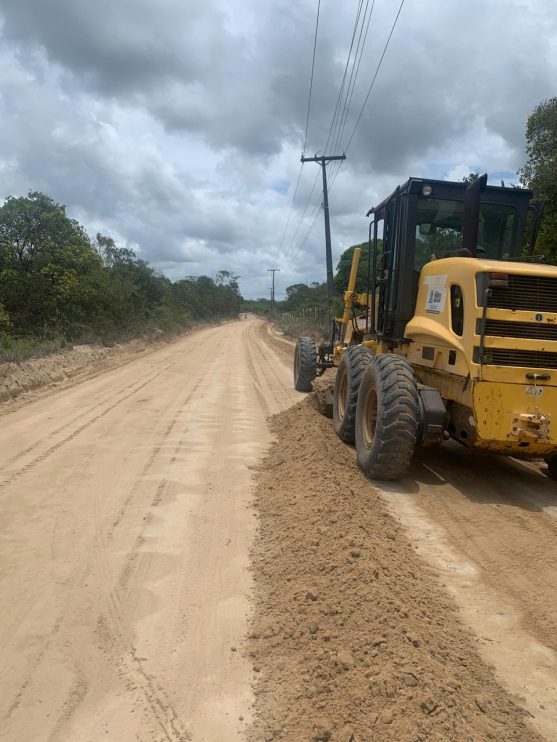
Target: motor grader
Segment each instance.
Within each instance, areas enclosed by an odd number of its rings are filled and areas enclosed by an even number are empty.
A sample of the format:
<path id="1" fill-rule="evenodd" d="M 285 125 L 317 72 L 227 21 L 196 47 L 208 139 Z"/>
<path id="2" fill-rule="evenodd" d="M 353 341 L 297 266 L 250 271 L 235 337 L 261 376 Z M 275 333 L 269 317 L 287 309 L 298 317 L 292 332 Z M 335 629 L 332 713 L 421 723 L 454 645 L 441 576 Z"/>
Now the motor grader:
<path id="1" fill-rule="evenodd" d="M 450 437 L 477 451 L 523 458 L 545 457 L 550 475 L 557 476 L 557 267 L 545 265 L 533 254 L 543 205 L 531 202 L 530 190 L 487 185 L 487 174 L 471 184 L 411 178 L 383 202 L 369 210 L 368 268 L 364 292 L 355 292 L 361 249 L 354 251 L 343 316 L 334 320 L 329 344 L 317 347 L 311 337 L 298 338 L 293 373 L 296 389 L 310 392 L 314 379 L 330 367 L 336 367 L 333 400 L 333 427 L 343 441 L 355 444 L 359 466 L 371 478 L 391 480 L 403 477 L 417 448 L 435 446 Z"/>

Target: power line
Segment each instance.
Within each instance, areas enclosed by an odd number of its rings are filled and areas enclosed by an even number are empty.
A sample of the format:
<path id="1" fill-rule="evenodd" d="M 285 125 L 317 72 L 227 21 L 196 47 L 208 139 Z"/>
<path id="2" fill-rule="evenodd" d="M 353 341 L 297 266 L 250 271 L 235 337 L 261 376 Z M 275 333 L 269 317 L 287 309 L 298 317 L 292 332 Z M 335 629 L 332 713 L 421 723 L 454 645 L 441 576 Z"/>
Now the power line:
<path id="1" fill-rule="evenodd" d="M 376 80 L 394 31 L 404 4 L 406 0 L 402 0 L 392 26 L 384 48 L 377 66 L 372 80 L 358 116 L 353 130 L 346 146 L 345 153 L 349 149 L 355 133 L 361 119 L 364 110 L 374 86 Z"/>
<path id="2" fill-rule="evenodd" d="M 312 230 L 315 223 L 323 208 L 323 204 L 319 204 L 316 208 L 310 225 L 303 238 L 292 256 L 291 261 L 294 261 L 303 246 L 307 240 Z"/>
<path id="3" fill-rule="evenodd" d="M 367 24 L 366 21 L 370 0 L 366 0 L 366 4 L 359 32 L 357 44 L 352 63 L 349 81 L 342 111 L 340 117 L 340 121 L 336 137 L 333 146 L 333 152 L 336 152 L 341 142 L 345 124 L 349 113 L 353 93 L 357 78 L 356 70 L 360 68 L 356 61 L 361 62 L 368 30 L 375 3 L 375 0 L 373 1 Z M 362 44 L 362 34 L 364 39 Z M 366 30 L 364 35 L 364 26 Z"/>
<path id="4" fill-rule="evenodd" d="M 327 150 L 335 124 L 343 93 L 348 69 L 353 47 L 354 41 L 357 31 L 361 11 L 363 4 L 363 0 L 359 0 L 350 46 L 346 62 L 342 80 L 334 111 L 325 146 L 325 151 Z"/>
<path id="5" fill-rule="evenodd" d="M 300 168 L 297 179 L 296 185 L 291 203 L 289 212 L 288 216 L 283 232 L 279 248 L 279 254 L 281 251 L 283 246 L 291 216 L 293 209 L 293 207 L 298 190 L 302 171 L 303 167 L 303 163 L 302 161 Z"/>
<path id="6" fill-rule="evenodd" d="M 311 103 L 314 72 L 316 52 L 316 48 L 320 11 L 320 4 L 321 0 L 318 0 L 314 41 L 309 91 L 305 133 L 304 137 L 303 152 L 305 151 L 307 140 Z M 303 166 L 303 162 L 301 162 L 296 184 L 287 219 L 283 232 L 279 248 L 279 254 L 281 252 L 287 232 L 291 217 L 300 182 Z"/>
<path id="7" fill-rule="evenodd" d="M 358 0 L 358 5 L 352 35 L 351 42 L 346 62 L 340 90 L 337 99 L 325 146 L 325 152 L 328 147 L 335 124 L 341 101 L 353 47 L 356 36 L 363 4 L 363 0 Z M 317 173 L 315 180 L 294 234 L 285 252 L 285 259 L 295 242 L 297 236 L 306 214 L 310 202 L 317 184 L 319 173 Z M 296 250 L 296 255 L 300 248 L 299 246 Z M 281 240 L 281 247 L 282 249 L 283 240 Z"/>
<path id="8" fill-rule="evenodd" d="M 369 87 L 344 152 L 346 154 L 350 146 L 372 91 L 377 78 L 405 1 L 401 0 L 398 10 Z M 340 90 L 327 139 L 326 147 L 328 146 L 334 127 L 343 93 L 354 42 L 359 24 L 363 0 L 359 0 L 350 47 L 346 63 Z M 357 76 L 361 60 L 375 1 L 374 0 L 369 16 L 359 60 L 356 67 L 356 77 L 350 95 L 350 82 L 346 99 L 350 101 L 346 107 L 347 111 L 342 128 L 343 133 L 347 118 Z M 294 236 L 286 252 L 288 252 L 295 241 L 317 183 L 318 175 L 314 183 Z M 297 247 L 291 260 L 296 256 L 307 239 L 321 209 L 322 205 L 317 211 L 302 241 Z M 334 183 L 342 165 L 341 160 L 337 169 L 332 178 L 329 192 L 333 190 Z M 367 4 L 362 23 L 362 30 L 365 23 Z M 352 70 L 359 50 L 357 45 Z M 335 142 L 341 143 L 342 133 L 339 139 L 335 136 Z M 342 127 L 339 123 L 339 132 Z"/>
<path id="9" fill-rule="evenodd" d="M 365 30 L 357 64 L 355 60 L 358 54 L 358 49 L 357 47 L 354 63 L 352 69 L 351 78 L 352 86 L 349 82 L 349 94 L 345 103 L 345 111 L 341 120 L 342 121 L 338 139 L 338 148 L 340 146 L 350 111 L 351 104 L 361 64 L 368 34 L 371 20 L 375 5 L 375 0 L 373 0 L 366 25 L 365 12 L 360 33 L 360 37 L 358 41 L 358 48 L 360 45 L 360 41 L 362 32 L 365 24 Z M 342 162 L 341 162 L 338 169 L 340 169 Z M 367 3 L 366 5 L 366 13 L 367 11 Z M 353 82 L 352 80 L 353 73 Z"/>
<path id="10" fill-rule="evenodd" d="M 284 254 L 284 259 L 286 259 L 286 256 L 293 246 L 296 240 L 299 231 L 304 219 L 312 197 L 316 187 L 319 176 L 319 173 L 317 173 L 310 192 L 305 204 L 302 214 L 295 231 L 289 244 Z"/>
<path id="11" fill-rule="evenodd" d="M 405 0 L 401 0 L 400 5 L 378 63 L 370 85 L 350 137 L 344 150 L 345 154 L 348 150 L 352 141 L 366 105 L 372 91 L 379 72 L 388 47 L 395 29 L 397 23 Z M 329 190 L 332 191 L 336 180 L 343 163 L 341 161 L 331 180 L 331 185 Z"/>
<path id="12" fill-rule="evenodd" d="M 320 4 L 321 0 L 318 0 L 315 33 L 314 40 L 312 64 L 311 73 L 308 103 L 305 132 L 303 148 L 302 152 L 305 153 L 308 131 L 310 111 L 313 84 L 316 48 L 319 20 L 320 10 Z"/>
<path id="13" fill-rule="evenodd" d="M 333 148 L 333 152 L 340 152 L 340 147 L 350 112 L 351 105 L 361 64 L 376 0 L 373 0 L 366 25 L 366 17 L 369 4 L 369 0 L 366 0 L 366 5 L 358 39 L 358 42 L 352 66 L 347 94 L 344 105 L 337 137 Z M 344 161 L 340 161 L 336 170 L 332 175 L 331 182 L 331 190 L 341 168 Z M 362 42 L 362 35 L 365 25 L 365 31 Z"/>

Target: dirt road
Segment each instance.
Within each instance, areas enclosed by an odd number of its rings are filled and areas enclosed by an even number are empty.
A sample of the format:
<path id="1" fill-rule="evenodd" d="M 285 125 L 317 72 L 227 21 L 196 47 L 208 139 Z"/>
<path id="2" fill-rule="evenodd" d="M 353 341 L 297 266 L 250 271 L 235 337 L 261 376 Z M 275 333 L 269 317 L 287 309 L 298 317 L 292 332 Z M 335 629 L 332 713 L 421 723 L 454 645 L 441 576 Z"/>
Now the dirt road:
<path id="1" fill-rule="evenodd" d="M 157 741 L 234 739 L 250 720 L 252 667 L 237 648 L 245 633 L 251 582 L 247 553 L 254 533 L 254 519 L 249 507 L 251 470 L 270 438 L 265 418 L 300 399 L 292 389 L 290 366 L 279 345 L 268 345 L 262 323 L 250 320 L 198 331 L 161 350 L 64 391 L 58 392 L 3 417 L 0 432 L 0 521 L 3 525 L 0 552 L 0 738 L 12 741 Z"/>
<path id="2" fill-rule="evenodd" d="M 494 665 L 503 684 L 523 698 L 537 728 L 551 740 L 557 739 L 557 710 L 554 702 L 557 692 L 557 484 L 541 473 L 540 466 L 501 457 L 477 457 L 458 444 L 452 442 L 416 458 L 408 477 L 396 484 L 377 483 L 381 492 L 423 556 L 428 560 L 459 603 L 465 620 L 478 635 L 484 658 Z"/>
<path id="3" fill-rule="evenodd" d="M 534 467 L 513 461 L 473 458 L 463 448 L 449 444 L 416 461 L 408 477 L 393 487 L 371 483 L 356 469 L 353 450 L 335 438 L 329 422 L 304 403 L 283 413 L 272 422 L 275 441 L 261 468 L 259 461 L 272 439 L 267 416 L 286 410 L 304 397 L 291 389 L 291 344 L 275 336 L 263 322 L 249 320 L 205 329 L 73 387 L 50 393 L 2 416 L 0 430 L 0 739 L 21 742 L 132 742 L 217 742 L 234 739 L 347 742 L 372 740 L 556 739 L 557 488 Z"/>

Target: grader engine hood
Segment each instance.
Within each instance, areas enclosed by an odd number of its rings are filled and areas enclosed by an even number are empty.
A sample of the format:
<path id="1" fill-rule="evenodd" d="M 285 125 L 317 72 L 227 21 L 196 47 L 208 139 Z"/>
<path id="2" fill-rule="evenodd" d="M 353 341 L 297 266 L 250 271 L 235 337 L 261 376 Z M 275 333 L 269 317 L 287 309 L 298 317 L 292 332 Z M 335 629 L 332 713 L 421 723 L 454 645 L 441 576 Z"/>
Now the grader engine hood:
<path id="1" fill-rule="evenodd" d="M 432 383 L 433 374 L 443 396 L 472 411 L 472 420 L 461 420 L 460 437 L 469 445 L 517 453 L 544 452 L 557 447 L 557 326 L 557 267 L 507 261 L 495 261 L 467 258 L 449 258 L 426 264 L 421 273 L 414 318 L 407 325 L 406 336 L 410 342 L 408 355 L 424 383 Z"/>
<path id="2" fill-rule="evenodd" d="M 427 264 L 421 271 L 414 315 L 407 325 L 405 335 L 413 344 L 421 348 L 424 365 L 454 366 L 451 370 L 477 379 L 507 382 L 527 382 L 526 373 L 549 373 L 557 386 L 557 267 L 465 258 L 447 258 Z M 434 356 L 443 347 L 447 354 L 446 365 L 441 358 L 431 358 L 430 345 L 434 347 Z M 449 364 L 448 353 L 453 348 L 458 358 Z"/>

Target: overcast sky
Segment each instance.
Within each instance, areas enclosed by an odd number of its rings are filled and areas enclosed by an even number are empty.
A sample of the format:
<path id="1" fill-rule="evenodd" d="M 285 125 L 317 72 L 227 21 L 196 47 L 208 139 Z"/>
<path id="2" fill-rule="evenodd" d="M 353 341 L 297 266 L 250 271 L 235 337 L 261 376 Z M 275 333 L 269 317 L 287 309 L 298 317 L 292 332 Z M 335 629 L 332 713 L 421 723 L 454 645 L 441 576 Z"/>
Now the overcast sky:
<path id="1" fill-rule="evenodd" d="M 284 233 L 300 166 L 306 119 L 317 0 L 18 0 L 0 0 L 0 197 L 41 190 L 67 206 L 68 213 L 82 222 L 92 236 L 99 230 L 131 248 L 172 279 L 229 270 L 239 275 L 242 292 L 248 297 L 268 295 L 269 268 L 278 266 L 277 296 L 292 283 L 325 280 L 323 215 L 310 227 L 322 198 L 319 180 L 301 226 L 300 221 L 319 167 L 305 164 L 285 237 Z M 366 210 L 411 175 L 459 179 L 470 171 L 488 171 L 491 182 L 513 181 L 524 159 L 526 117 L 540 100 L 557 95 L 557 0 L 406 0 L 370 97 L 330 194 L 334 261 L 347 246 L 366 239 Z M 306 154 L 323 153 L 341 84 L 360 0 L 322 0 Z M 346 147 L 399 6 L 399 0 L 376 0 L 339 151 Z"/>

